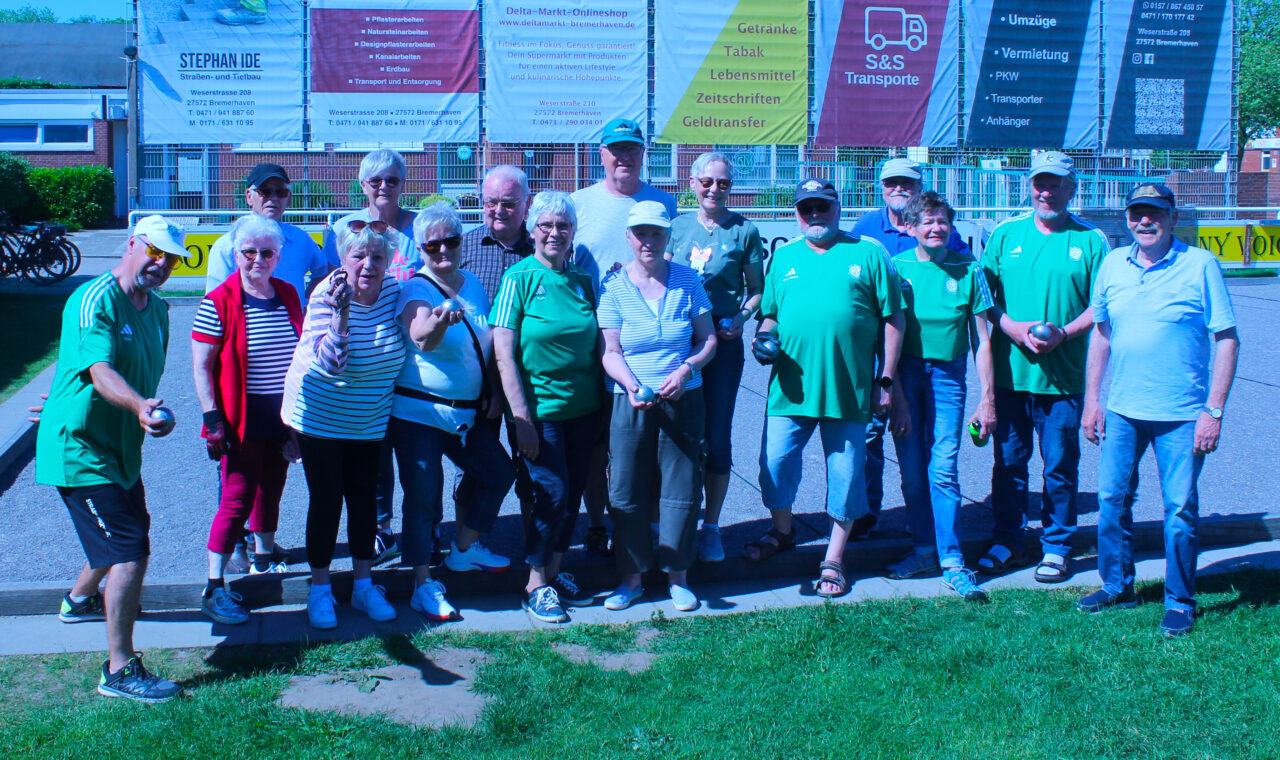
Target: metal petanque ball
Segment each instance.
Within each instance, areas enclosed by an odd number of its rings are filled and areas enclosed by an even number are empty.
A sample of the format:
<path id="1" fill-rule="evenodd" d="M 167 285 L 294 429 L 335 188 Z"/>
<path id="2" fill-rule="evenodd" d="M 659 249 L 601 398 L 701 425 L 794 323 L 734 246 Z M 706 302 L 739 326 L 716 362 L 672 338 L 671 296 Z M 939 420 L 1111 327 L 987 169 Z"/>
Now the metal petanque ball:
<path id="1" fill-rule="evenodd" d="M 161 437 L 168 434 L 174 427 L 176 423 L 175 417 L 172 411 L 166 407 L 157 407 L 151 411 L 150 416 L 152 421 L 160 426 L 161 432 L 156 437 Z"/>
<path id="2" fill-rule="evenodd" d="M 1051 339 L 1053 335 L 1053 329 L 1049 324 L 1042 322 L 1034 325 L 1029 329 L 1030 334 L 1040 340 L 1047 341 Z"/>
<path id="3" fill-rule="evenodd" d="M 462 306 L 456 299 L 447 299 L 440 305 L 446 312 L 457 312 L 462 311 Z"/>
<path id="4" fill-rule="evenodd" d="M 655 392 L 649 387 L 644 385 L 640 385 L 634 395 L 635 395 L 636 400 L 642 403 L 648 403 L 654 401 L 655 397 Z"/>
<path id="5" fill-rule="evenodd" d="M 726 317 L 719 321 L 719 329 L 726 331 L 732 331 L 734 328 L 733 321 L 733 317 Z"/>

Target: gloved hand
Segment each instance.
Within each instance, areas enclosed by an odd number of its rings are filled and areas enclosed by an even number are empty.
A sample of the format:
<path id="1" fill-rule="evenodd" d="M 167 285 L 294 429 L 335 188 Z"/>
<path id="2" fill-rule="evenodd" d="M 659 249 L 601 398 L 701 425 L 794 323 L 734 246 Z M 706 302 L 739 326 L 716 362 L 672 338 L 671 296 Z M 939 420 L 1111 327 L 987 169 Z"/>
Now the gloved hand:
<path id="1" fill-rule="evenodd" d="M 222 414 L 218 409 L 203 413 L 204 431 L 207 454 L 211 460 L 218 461 L 233 449 L 227 433 L 227 424 Z"/>
<path id="2" fill-rule="evenodd" d="M 761 365 L 769 365 L 775 362 L 781 353 L 779 340 L 774 333 L 766 331 L 756 333 L 751 348 L 753 355 Z"/>

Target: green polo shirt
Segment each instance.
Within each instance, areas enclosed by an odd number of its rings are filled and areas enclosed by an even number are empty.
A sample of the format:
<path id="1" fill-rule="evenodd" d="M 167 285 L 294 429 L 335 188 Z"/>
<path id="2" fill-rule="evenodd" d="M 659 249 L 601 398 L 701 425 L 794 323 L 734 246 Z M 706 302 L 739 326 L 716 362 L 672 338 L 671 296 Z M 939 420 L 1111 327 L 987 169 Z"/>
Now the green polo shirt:
<path id="1" fill-rule="evenodd" d="M 946 250 L 940 262 L 918 260 L 917 249 L 911 249 L 894 256 L 893 260 L 907 305 L 902 355 L 933 361 L 951 361 L 965 354 L 969 346 L 968 324 L 972 316 L 982 314 L 994 304 L 979 263 L 967 254 Z"/>
<path id="2" fill-rule="evenodd" d="M 709 230 L 697 219 L 697 212 L 683 214 L 673 220 L 668 248 L 672 261 L 688 266 L 702 277 L 703 285 L 712 304 L 712 315 L 715 320 L 731 316 L 738 312 L 748 293 L 745 284 L 745 271 L 755 271 L 757 283 L 762 280 L 764 250 L 760 235 L 755 225 L 737 213 L 732 213 L 723 224 L 713 224 Z"/>
<path id="3" fill-rule="evenodd" d="M 66 302 L 63 312 L 56 375 L 38 427 L 36 455 L 36 480 L 44 485 L 79 487 L 112 483 L 128 489 L 140 479 L 141 451 L 145 435 L 135 415 L 106 401 L 94 390 L 88 369 L 96 363 L 107 361 L 140 396 L 154 398 L 164 368 L 169 332 L 168 304 L 152 293 L 143 309 L 137 310 L 110 271 L 79 287 Z"/>
<path id="4" fill-rule="evenodd" d="M 899 284 L 884 246 L 870 238 L 847 235 L 827 252 L 816 252 L 803 240 L 795 240 L 777 249 L 770 260 L 761 306 L 761 316 L 775 319 L 782 355 L 772 366 L 767 407 L 767 415 L 841 419 L 862 422 L 869 422 L 874 369 L 874 350 L 880 321 L 905 307 Z"/>
<path id="5" fill-rule="evenodd" d="M 1061 229 L 1046 235 L 1035 226 L 1034 216 L 1029 214 L 1003 222 L 996 227 L 984 249 L 982 263 L 997 305 L 1015 321 L 1049 321 L 1061 327 L 1074 320 L 1089 307 L 1092 284 L 1109 247 L 1104 233 L 1072 214 Z M 992 344 L 996 386 L 1003 388 L 1040 394 L 1070 395 L 1083 393 L 1088 340 L 1086 334 L 1067 341 L 1049 353 L 1041 355 L 1016 347 L 1002 331 L 993 329 Z"/>
<path id="6" fill-rule="evenodd" d="M 597 343 L 598 330 L 595 315 L 594 280 L 583 270 L 567 261 L 563 270 L 554 272 L 533 254 L 511 267 L 503 274 L 490 317 L 490 326 L 507 328 L 516 331 L 518 338 L 515 351 L 527 404 L 537 419 L 551 421 L 573 419 L 599 410 L 603 386 Z"/>

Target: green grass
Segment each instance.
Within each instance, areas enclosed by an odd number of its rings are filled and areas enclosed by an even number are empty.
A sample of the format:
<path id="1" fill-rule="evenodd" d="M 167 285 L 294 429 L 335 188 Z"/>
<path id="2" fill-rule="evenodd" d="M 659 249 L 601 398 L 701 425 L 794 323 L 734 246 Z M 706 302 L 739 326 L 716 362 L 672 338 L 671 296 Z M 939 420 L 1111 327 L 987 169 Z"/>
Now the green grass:
<path id="1" fill-rule="evenodd" d="M 68 295 L 40 294 L 5 294 L 0 300 L 0 331 L 5 337 L 5 348 L 0 353 L 0 402 L 5 401 L 56 360 L 60 336 L 61 312 Z"/>
<path id="2" fill-rule="evenodd" d="M 1248 571 L 1201 579 L 1201 619 L 1191 636 L 1167 641 L 1155 629 L 1162 611 L 1160 586 L 1145 585 L 1139 609 L 1087 616 L 1072 609 L 1079 591 L 1012 590 L 993 593 L 990 606 L 970 605 L 953 598 L 838 604 L 728 616 L 653 620 L 660 633 L 650 646 L 661 654 L 647 671 L 634 675 L 568 662 L 549 646 L 567 640 L 607 652 L 628 648 L 635 628 L 602 626 L 512 635 L 422 634 L 309 646 L 148 653 L 159 671 L 185 679 L 192 696 L 166 705 L 146 706 L 99 698 L 91 693 L 101 654 L 1 659 L 0 741 L 11 757 L 166 758 L 170 757 L 407 758 L 1094 758 L 1255 758 L 1280 756 L 1274 717 L 1280 698 L 1280 572 Z M 376 718 L 353 718 L 281 708 L 274 702 L 291 675 L 357 671 L 412 660 L 419 650 L 445 644 L 476 646 L 492 653 L 476 687 L 494 698 L 475 729 L 417 730 Z"/>

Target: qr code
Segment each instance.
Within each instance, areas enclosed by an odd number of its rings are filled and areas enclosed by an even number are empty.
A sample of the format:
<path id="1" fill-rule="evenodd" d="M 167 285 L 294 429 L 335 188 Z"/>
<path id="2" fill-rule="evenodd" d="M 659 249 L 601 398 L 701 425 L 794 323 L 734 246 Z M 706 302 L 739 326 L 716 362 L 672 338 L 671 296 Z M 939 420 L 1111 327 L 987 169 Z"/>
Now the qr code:
<path id="1" fill-rule="evenodd" d="M 1135 82 L 1135 134 L 1154 135 L 1183 135 L 1185 115 L 1185 79 L 1171 79 L 1137 78 Z"/>

